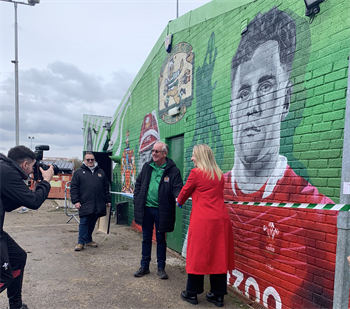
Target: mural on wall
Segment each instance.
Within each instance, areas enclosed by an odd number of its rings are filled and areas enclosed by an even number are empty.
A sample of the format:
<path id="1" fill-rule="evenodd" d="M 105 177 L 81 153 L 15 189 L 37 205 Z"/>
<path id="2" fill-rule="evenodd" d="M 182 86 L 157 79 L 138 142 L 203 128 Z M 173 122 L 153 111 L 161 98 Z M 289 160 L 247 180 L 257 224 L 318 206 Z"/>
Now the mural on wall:
<path id="1" fill-rule="evenodd" d="M 106 139 L 109 139 L 109 130 L 105 130 L 105 126 L 108 122 L 110 124 L 112 120 L 112 117 L 106 116 L 101 116 L 84 114 L 83 119 L 84 141 L 84 151 L 103 152 L 107 149 L 104 149 Z"/>
<path id="2" fill-rule="evenodd" d="M 218 122 L 212 106 L 212 98 L 213 92 L 216 87 L 217 82 L 216 80 L 213 86 L 211 81 L 217 55 L 217 49 L 215 46 L 215 35 L 213 31 L 208 41 L 207 49 L 203 64 L 196 69 L 196 99 L 197 103 L 196 112 L 197 116 L 193 139 L 190 146 L 186 150 L 185 157 L 191 157 L 192 155 L 193 147 L 198 144 L 204 143 L 208 145 L 213 149 L 217 163 L 220 166 L 222 162 L 224 148 L 222 143 L 220 131 Z M 183 243 L 182 252 L 182 256 L 186 258 L 187 246 L 188 230 Z M 185 179 L 187 179 L 190 172 L 193 167 L 193 163 L 189 163 L 186 167 Z M 210 119 L 210 123 L 209 121 L 204 119 Z"/>
<path id="3" fill-rule="evenodd" d="M 225 174 L 225 199 L 230 201 L 296 203 L 309 203 L 334 204 L 332 200 L 322 194 L 304 178 L 296 174 L 288 164 L 287 158 L 280 154 L 281 124 L 287 117 L 291 107 L 293 87 L 291 76 L 296 47 L 296 23 L 290 15 L 274 7 L 265 14 L 258 13 L 248 26 L 248 31 L 244 32 L 236 52 L 232 59 L 231 74 L 232 83 L 231 88 L 230 121 L 233 133 L 233 142 L 235 150 L 233 169 Z M 228 210 L 232 221 L 236 247 L 236 268 L 229 276 L 229 280 L 233 286 L 239 289 L 249 297 L 269 308 L 284 308 L 307 307 L 317 305 L 331 307 L 332 297 L 315 275 L 315 268 L 318 262 L 308 257 L 309 252 L 314 256 L 323 256 L 324 248 L 315 244 L 317 240 L 311 239 L 319 221 L 326 222 L 323 215 L 315 214 L 309 226 L 311 216 L 296 210 L 279 209 L 278 213 L 274 207 L 262 207 L 239 205 L 229 205 Z M 330 246 L 330 257 L 325 263 L 327 269 L 334 273 L 334 247 Z M 335 237 L 336 233 L 334 223 L 325 229 Z M 336 219 L 336 212 L 331 214 Z M 326 282 L 330 287 L 333 282 Z"/>
<path id="4" fill-rule="evenodd" d="M 231 75 L 232 82 L 231 95 L 230 122 L 233 133 L 233 143 L 235 148 L 234 165 L 231 171 L 225 174 L 225 200 L 238 201 L 317 203 L 333 203 L 333 201 L 322 194 L 304 178 L 296 174 L 288 164 L 286 157 L 280 154 L 281 122 L 285 120 L 289 112 L 293 87 L 290 77 L 296 46 L 296 26 L 292 18 L 286 13 L 274 8 L 263 15 L 259 13 L 248 26 L 248 30 L 243 34 L 237 50 L 232 60 Z"/>
<path id="5" fill-rule="evenodd" d="M 201 67 L 197 67 L 196 72 L 196 115 L 197 115 L 193 138 L 191 144 L 191 146 L 186 149 L 185 157 L 191 157 L 193 147 L 197 144 L 205 143 L 212 148 L 218 165 L 221 167 L 224 149 L 221 138 L 221 135 L 218 122 L 214 112 L 212 99 L 213 93 L 216 87 L 217 81 L 212 85 L 212 76 L 214 69 L 216 58 L 218 53 L 215 44 L 215 35 L 213 31 L 208 41 L 207 49 L 204 61 Z M 192 167 L 192 162 L 186 168 L 185 180 L 188 176 Z"/>
<path id="6" fill-rule="evenodd" d="M 155 110 L 148 114 L 144 118 L 141 127 L 139 143 L 139 156 L 138 169 L 139 173 L 140 173 L 144 164 L 152 159 L 152 150 L 153 146 L 160 138 L 159 128 L 157 120 L 156 112 Z"/>
<path id="7" fill-rule="evenodd" d="M 173 47 L 171 53 L 167 55 L 166 59 L 164 61 L 160 71 L 160 75 L 158 83 L 159 108 L 158 106 L 159 117 L 166 123 L 171 124 L 178 122 L 186 114 L 186 108 L 190 106 L 192 101 L 193 85 L 194 52 L 192 54 L 192 45 L 182 42 Z M 168 111 L 173 108 L 178 108 L 179 112 L 176 116 L 169 115 Z"/>
<path id="8" fill-rule="evenodd" d="M 135 163 L 134 150 L 130 149 L 129 138 L 129 132 L 127 129 L 126 136 L 126 146 L 122 154 L 121 163 L 121 178 L 122 190 L 120 191 L 127 193 L 132 193 L 132 195 L 134 191 L 135 177 Z"/>
<path id="9" fill-rule="evenodd" d="M 248 297 L 268 308 L 331 308 L 336 246 L 336 225 L 337 211 L 290 209 L 286 208 L 277 210 L 273 207 L 241 205 L 229 205 L 229 211 L 233 226 L 233 230 L 235 239 L 236 269 L 228 274 L 230 285 L 240 290 Z M 326 245 L 326 238 L 330 239 Z M 326 278 L 321 279 L 324 274 Z"/>
<path id="10" fill-rule="evenodd" d="M 86 151 L 91 151 L 89 152 L 93 151 L 92 133 L 91 129 L 89 126 L 87 129 L 86 147 Z"/>

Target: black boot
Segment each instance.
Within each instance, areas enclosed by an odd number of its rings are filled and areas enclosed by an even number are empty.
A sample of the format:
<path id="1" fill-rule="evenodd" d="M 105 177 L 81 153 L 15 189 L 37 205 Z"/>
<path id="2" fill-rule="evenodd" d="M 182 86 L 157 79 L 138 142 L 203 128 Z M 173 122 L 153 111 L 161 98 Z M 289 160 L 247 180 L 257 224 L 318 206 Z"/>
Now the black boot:
<path id="1" fill-rule="evenodd" d="M 183 300 L 195 305 L 199 303 L 198 302 L 197 295 L 195 294 L 189 293 L 186 291 L 182 291 L 181 293 L 181 297 Z"/>
<path id="2" fill-rule="evenodd" d="M 218 295 L 213 293 L 209 293 L 207 294 L 206 295 L 206 299 L 207 301 L 212 303 L 218 307 L 223 307 L 224 303 L 223 305 L 224 296 L 222 295 Z"/>

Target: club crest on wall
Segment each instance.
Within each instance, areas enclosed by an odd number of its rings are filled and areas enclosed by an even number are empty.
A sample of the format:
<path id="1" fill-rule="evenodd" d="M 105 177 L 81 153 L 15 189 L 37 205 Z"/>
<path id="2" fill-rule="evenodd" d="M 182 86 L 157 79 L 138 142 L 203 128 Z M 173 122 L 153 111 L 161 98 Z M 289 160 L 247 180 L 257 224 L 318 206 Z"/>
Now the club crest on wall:
<path id="1" fill-rule="evenodd" d="M 182 42 L 177 44 L 172 48 L 172 52 L 168 54 L 164 61 L 160 71 L 160 75 L 158 85 L 159 108 L 158 110 L 159 116 L 165 123 L 172 124 L 177 122 L 186 114 L 186 108 L 190 106 L 193 98 L 193 88 L 194 66 L 194 54 L 192 51 L 192 45 Z M 175 109 L 179 112 L 170 116 L 169 110 Z"/>

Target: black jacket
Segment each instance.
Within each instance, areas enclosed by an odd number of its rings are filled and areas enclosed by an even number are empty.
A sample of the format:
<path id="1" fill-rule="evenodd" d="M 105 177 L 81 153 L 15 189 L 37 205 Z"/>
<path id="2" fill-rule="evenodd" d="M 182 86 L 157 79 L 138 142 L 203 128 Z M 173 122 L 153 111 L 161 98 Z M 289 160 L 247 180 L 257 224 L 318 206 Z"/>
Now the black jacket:
<path id="1" fill-rule="evenodd" d="M 159 219 L 159 232 L 172 232 L 174 229 L 176 209 L 176 205 L 175 200 L 181 191 L 183 184 L 179 170 L 171 159 L 166 158 L 166 166 L 162 177 L 160 181 L 158 195 Z M 134 215 L 136 224 L 142 225 L 144 214 L 144 210 L 150 181 L 153 168 L 149 164 L 154 160 L 152 160 L 144 164 L 141 172 L 138 176 L 136 181 L 134 193 Z M 165 177 L 167 181 L 164 181 Z"/>
<path id="2" fill-rule="evenodd" d="M 51 187 L 49 182 L 45 181 L 44 180 L 37 184 L 36 189 L 33 193 L 24 182 L 28 177 L 24 172 L 20 166 L 14 161 L 1 154 L 0 155 L 0 192 L 1 196 L 0 201 L 0 210 L 1 228 L 0 232 L 3 233 L 3 227 L 5 212 L 9 212 L 19 207 L 24 206 L 33 209 L 38 209 L 47 198 Z"/>
<path id="3" fill-rule="evenodd" d="M 111 198 L 109 190 L 109 183 L 107 179 L 103 170 L 97 165 L 94 170 L 94 173 L 92 173 L 89 167 L 84 164 L 81 168 L 75 171 L 72 178 L 70 186 L 70 190 L 71 202 L 74 204 L 80 201 L 81 207 L 79 210 L 79 216 L 83 216 L 91 214 L 96 214 L 100 217 L 106 215 L 106 204 L 111 202 Z"/>

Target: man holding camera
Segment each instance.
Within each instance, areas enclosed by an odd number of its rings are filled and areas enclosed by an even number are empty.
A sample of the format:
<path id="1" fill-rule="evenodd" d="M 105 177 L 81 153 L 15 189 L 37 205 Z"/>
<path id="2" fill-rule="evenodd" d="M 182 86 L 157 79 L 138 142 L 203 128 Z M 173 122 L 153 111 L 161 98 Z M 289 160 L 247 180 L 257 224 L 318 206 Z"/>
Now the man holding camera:
<path id="1" fill-rule="evenodd" d="M 43 180 L 37 183 L 35 191 L 30 190 L 25 182 L 33 171 L 33 167 L 36 161 L 36 154 L 28 148 L 24 146 L 17 146 L 10 149 L 7 157 L 0 153 L 0 217 L 1 221 L 0 232 L 0 293 L 7 288 L 7 293 L 9 301 L 9 309 L 29 309 L 26 305 L 22 303 L 21 290 L 22 292 L 23 273 L 26 262 L 27 254 L 3 229 L 5 212 L 9 212 L 21 206 L 25 206 L 31 209 L 38 209 L 47 198 L 51 187 L 50 182 L 54 174 L 52 166 L 45 171 L 39 166 Z"/>

